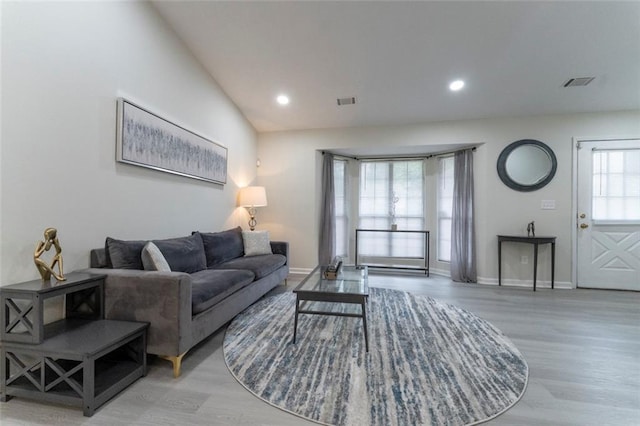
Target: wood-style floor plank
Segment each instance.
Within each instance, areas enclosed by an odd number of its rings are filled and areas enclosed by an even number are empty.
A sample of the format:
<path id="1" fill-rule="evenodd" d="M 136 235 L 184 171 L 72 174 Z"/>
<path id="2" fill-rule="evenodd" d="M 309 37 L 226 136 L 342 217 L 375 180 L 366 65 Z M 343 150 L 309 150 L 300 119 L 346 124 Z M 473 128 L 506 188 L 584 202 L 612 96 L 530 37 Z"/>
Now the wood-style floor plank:
<path id="1" fill-rule="evenodd" d="M 436 276 L 376 274 L 371 273 L 370 285 L 426 295 L 468 310 L 499 328 L 514 342 L 529 364 L 530 372 L 528 387 L 521 401 L 505 413 L 487 423 L 491 425 L 630 425 L 640 425 L 640 293 L 594 290 L 560 290 L 540 289 L 535 293 L 528 289 L 453 283 L 448 279 Z M 41 424 L 48 425 L 274 425 L 280 426 L 313 424 L 269 405 L 253 396 L 232 377 L 225 366 L 222 349 L 224 331 L 220 331 L 190 351 L 184 359 L 182 377 L 173 380 L 170 362 L 151 358 L 149 373 L 100 409 L 90 418 L 83 417 L 80 409 L 30 401 L 22 398 L 15 398 L 6 403 L 0 403 L 0 423 L 4 426 Z M 290 277 L 288 287 L 279 286 L 271 294 L 292 290 L 303 276 Z"/>

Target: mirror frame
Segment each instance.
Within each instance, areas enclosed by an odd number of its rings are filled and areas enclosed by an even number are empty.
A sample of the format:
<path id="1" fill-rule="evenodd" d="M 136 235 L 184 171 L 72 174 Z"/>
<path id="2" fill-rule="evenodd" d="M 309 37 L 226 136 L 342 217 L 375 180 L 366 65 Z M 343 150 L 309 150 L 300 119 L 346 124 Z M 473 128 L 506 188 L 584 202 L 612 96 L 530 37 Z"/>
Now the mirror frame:
<path id="1" fill-rule="evenodd" d="M 523 139 L 512 143 L 502 150 L 498 158 L 497 165 L 497 171 L 500 178 L 505 185 L 517 191 L 528 192 L 537 190 L 547 185 L 554 178 L 557 168 L 557 159 L 552 149 L 541 141 L 529 139 Z M 551 161 L 551 169 L 545 178 L 534 184 L 528 185 L 524 185 L 513 180 L 506 171 L 506 165 L 509 155 L 516 149 L 525 145 L 534 145 L 543 150 L 549 157 Z"/>

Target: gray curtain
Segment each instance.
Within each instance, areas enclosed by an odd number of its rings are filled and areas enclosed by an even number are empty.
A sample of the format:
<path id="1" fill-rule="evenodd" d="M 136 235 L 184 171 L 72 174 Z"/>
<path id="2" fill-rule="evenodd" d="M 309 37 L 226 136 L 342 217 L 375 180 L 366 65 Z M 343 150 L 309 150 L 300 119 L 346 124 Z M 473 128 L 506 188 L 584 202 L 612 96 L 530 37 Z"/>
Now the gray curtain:
<path id="1" fill-rule="evenodd" d="M 328 265 L 335 255 L 336 250 L 335 245 L 335 198 L 333 154 L 328 153 L 324 153 L 322 172 L 322 188 L 321 199 L 319 243 L 318 258 L 320 265 Z"/>
<path id="2" fill-rule="evenodd" d="M 452 216 L 450 273 L 452 281 L 473 283 L 477 282 L 476 254 L 475 249 L 474 204 L 473 161 L 473 149 L 466 149 L 455 153 L 454 162 L 454 182 Z"/>

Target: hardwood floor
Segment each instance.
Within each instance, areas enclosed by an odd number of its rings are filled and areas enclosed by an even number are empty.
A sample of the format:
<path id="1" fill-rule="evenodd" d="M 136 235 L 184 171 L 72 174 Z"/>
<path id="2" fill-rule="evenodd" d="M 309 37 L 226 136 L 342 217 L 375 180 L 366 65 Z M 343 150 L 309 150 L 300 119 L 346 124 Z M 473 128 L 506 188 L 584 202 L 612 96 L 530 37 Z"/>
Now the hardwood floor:
<path id="1" fill-rule="evenodd" d="M 430 296 L 466 309 L 487 320 L 505 333 L 517 346 L 529 364 L 530 372 L 528 387 L 521 401 L 505 413 L 487 423 L 491 425 L 640 425 L 640 293 L 594 290 L 538 290 L 453 283 L 443 277 L 399 276 L 372 274 L 369 285 L 407 291 Z M 200 344 L 184 358 L 181 377 L 173 380 L 170 362 L 152 358 L 148 376 L 138 381 L 100 409 L 90 418 L 83 417 L 81 409 L 34 402 L 21 398 L 15 398 L 6 403 L 0 403 L 0 422 L 3 426 L 35 424 L 60 425 L 303 425 L 312 423 L 268 405 L 245 390 L 229 373 L 223 360 L 222 345 L 224 333 L 223 329 Z M 294 276 L 289 279 L 289 286 L 275 288 L 270 294 L 290 291 L 302 277 Z"/>

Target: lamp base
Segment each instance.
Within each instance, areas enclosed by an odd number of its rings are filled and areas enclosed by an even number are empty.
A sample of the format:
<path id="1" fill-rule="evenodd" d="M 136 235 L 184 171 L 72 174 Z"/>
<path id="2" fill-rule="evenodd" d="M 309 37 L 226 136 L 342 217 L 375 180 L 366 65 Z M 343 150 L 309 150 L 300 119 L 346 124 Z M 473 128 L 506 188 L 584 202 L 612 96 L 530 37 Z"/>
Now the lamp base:
<path id="1" fill-rule="evenodd" d="M 251 231 L 254 231 L 257 224 L 257 222 L 255 218 L 256 213 L 256 209 L 253 207 L 248 208 L 248 210 L 250 217 L 250 219 L 248 223 Z"/>

